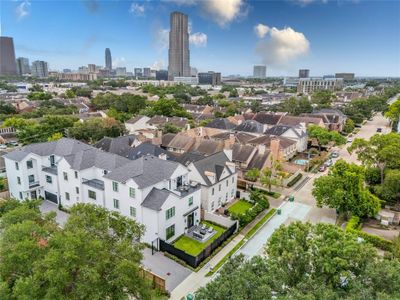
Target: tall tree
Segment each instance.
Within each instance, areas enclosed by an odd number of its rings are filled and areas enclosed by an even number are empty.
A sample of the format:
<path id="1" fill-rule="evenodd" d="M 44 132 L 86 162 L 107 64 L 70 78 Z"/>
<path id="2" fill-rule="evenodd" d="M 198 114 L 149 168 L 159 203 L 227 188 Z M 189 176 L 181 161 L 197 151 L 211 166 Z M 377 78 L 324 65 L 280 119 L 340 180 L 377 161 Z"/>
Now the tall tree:
<path id="1" fill-rule="evenodd" d="M 317 201 L 317 205 L 321 206 L 325 205 L 329 207 L 334 208 L 343 213 L 351 213 L 360 217 L 376 215 L 380 208 L 380 200 L 375 196 L 365 187 L 364 180 L 364 168 L 355 164 L 349 164 L 343 160 L 338 160 L 326 176 L 321 176 L 314 181 L 314 187 L 312 193 Z"/>

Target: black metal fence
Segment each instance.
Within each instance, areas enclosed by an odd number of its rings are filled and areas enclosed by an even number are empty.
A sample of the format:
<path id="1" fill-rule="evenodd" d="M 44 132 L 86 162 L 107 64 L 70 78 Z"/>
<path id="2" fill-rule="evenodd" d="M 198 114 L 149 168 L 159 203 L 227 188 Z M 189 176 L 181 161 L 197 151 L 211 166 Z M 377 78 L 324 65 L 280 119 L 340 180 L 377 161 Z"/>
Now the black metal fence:
<path id="1" fill-rule="evenodd" d="M 160 251 L 164 251 L 169 253 L 184 261 L 190 266 L 194 268 L 198 267 L 202 261 L 203 261 L 213 253 L 217 248 L 221 246 L 221 244 L 234 234 L 237 228 L 237 223 L 236 223 L 230 227 L 220 236 L 216 239 L 201 252 L 197 256 L 193 256 L 185 252 L 162 240 L 159 240 L 159 245 Z"/>

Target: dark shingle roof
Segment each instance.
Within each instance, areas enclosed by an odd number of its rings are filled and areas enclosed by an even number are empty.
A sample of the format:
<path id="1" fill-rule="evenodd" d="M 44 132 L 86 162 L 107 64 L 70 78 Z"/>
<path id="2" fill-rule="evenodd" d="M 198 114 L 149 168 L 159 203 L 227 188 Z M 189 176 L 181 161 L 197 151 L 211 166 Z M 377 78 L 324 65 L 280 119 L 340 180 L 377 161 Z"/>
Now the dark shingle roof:
<path id="1" fill-rule="evenodd" d="M 153 188 L 143 201 L 141 205 L 144 207 L 154 210 L 158 211 L 161 210 L 162 205 L 163 205 L 170 195 L 170 190 Z"/>
<path id="2" fill-rule="evenodd" d="M 157 157 L 162 154 L 167 154 L 169 153 L 165 150 L 156 145 L 148 143 L 143 143 L 138 146 L 134 148 L 131 148 L 128 154 L 127 158 L 131 159 L 132 160 L 139 158 L 143 156 L 151 155 Z"/>
<path id="3" fill-rule="evenodd" d="M 254 146 L 248 145 L 243 145 L 235 143 L 232 149 L 232 157 L 233 161 L 243 162 L 247 161 L 255 149 Z"/>
<path id="4" fill-rule="evenodd" d="M 235 128 L 236 131 L 250 132 L 253 133 L 263 133 L 264 128 L 262 124 L 256 121 L 252 120 L 246 120 Z"/>
<path id="5" fill-rule="evenodd" d="M 225 130 L 229 130 L 234 129 L 236 125 L 230 122 L 225 118 L 217 118 L 208 123 L 205 127 L 215 128 Z"/>
<path id="6" fill-rule="evenodd" d="M 114 138 L 106 137 L 105 137 L 95 144 L 93 146 L 104 151 L 120 155 L 126 157 L 128 156 L 129 152 L 132 148 L 132 146 L 133 142 L 138 138 L 134 135 L 128 135 L 124 136 Z"/>
<path id="7" fill-rule="evenodd" d="M 286 132 L 290 130 L 292 130 L 296 135 L 296 136 L 300 138 L 305 136 L 307 134 L 302 130 L 299 131 L 301 131 L 301 135 L 297 130 L 300 128 L 286 125 L 275 125 L 277 126 L 272 127 L 266 131 L 265 130 L 265 134 L 277 136 L 280 136 Z"/>
<path id="8" fill-rule="evenodd" d="M 258 113 L 253 117 L 253 120 L 255 120 L 262 124 L 275 125 L 277 124 L 282 117 L 282 115 L 278 114 L 274 114 L 262 112 Z"/>
<path id="9" fill-rule="evenodd" d="M 270 153 L 270 151 L 265 151 L 264 153 L 260 154 L 258 150 L 257 152 L 253 157 L 249 163 L 248 168 L 249 169 L 255 168 L 260 169 L 262 169 L 266 162 Z"/>
<path id="10" fill-rule="evenodd" d="M 206 171 L 215 173 L 218 182 L 221 178 L 221 175 L 226 166 L 226 162 L 230 162 L 228 158 L 223 151 L 221 151 L 197 161 L 193 162 L 194 167 L 198 170 L 199 174 L 200 174 L 207 185 L 213 185 L 205 174 Z M 228 167 L 227 169 L 230 175 L 232 173 Z"/>
<path id="11" fill-rule="evenodd" d="M 187 152 L 179 156 L 174 157 L 172 155 L 170 159 L 180 163 L 186 166 L 187 166 L 191 163 L 202 159 L 206 157 L 205 156 L 199 153 L 193 152 Z"/>

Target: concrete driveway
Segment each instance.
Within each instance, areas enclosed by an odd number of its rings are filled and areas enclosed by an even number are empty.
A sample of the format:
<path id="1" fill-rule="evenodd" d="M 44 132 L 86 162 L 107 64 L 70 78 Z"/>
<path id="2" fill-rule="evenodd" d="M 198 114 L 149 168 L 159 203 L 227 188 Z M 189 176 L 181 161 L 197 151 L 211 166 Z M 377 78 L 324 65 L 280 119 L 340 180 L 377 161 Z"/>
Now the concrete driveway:
<path id="1" fill-rule="evenodd" d="M 58 207 L 58 205 L 52 202 L 45 200 L 44 200 L 40 207 L 41 212 L 44 213 L 50 212 L 52 211 L 56 212 L 56 221 L 60 227 L 63 227 L 67 221 L 69 216 L 69 214 L 59 210 Z"/>
<path id="2" fill-rule="evenodd" d="M 142 261 L 143 266 L 148 270 L 166 280 L 166 286 L 167 290 L 171 292 L 175 288 L 193 272 L 189 269 L 181 265 L 169 258 L 165 256 L 160 252 L 156 252 L 152 256 L 151 249 L 145 248 L 143 252 L 144 258 Z"/>

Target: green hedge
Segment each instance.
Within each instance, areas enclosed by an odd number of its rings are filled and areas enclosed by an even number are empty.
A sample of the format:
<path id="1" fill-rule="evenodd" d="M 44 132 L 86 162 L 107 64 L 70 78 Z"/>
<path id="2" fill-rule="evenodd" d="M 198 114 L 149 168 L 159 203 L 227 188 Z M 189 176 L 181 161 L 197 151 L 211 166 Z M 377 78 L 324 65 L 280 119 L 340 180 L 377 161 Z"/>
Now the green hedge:
<path id="1" fill-rule="evenodd" d="M 243 227 L 249 223 L 254 219 L 264 210 L 269 208 L 269 202 L 267 198 L 260 190 L 252 190 L 250 194 L 250 200 L 251 200 L 256 203 L 253 207 L 249 209 L 244 213 L 239 214 L 231 213 L 230 215 L 232 219 L 240 221 L 239 222 L 240 227 Z"/>
<path id="2" fill-rule="evenodd" d="M 385 251 L 391 251 L 393 246 L 393 245 L 392 241 L 387 240 L 376 235 L 370 234 L 361 230 L 362 224 L 359 217 L 357 216 L 352 216 L 346 226 L 346 232 L 352 233 L 362 238 L 366 241 L 370 243 L 377 248 L 378 248 Z"/>
<path id="3" fill-rule="evenodd" d="M 287 183 L 287 187 L 292 187 L 294 185 L 302 178 L 303 174 L 301 173 L 298 174 L 298 175 L 289 182 Z"/>

